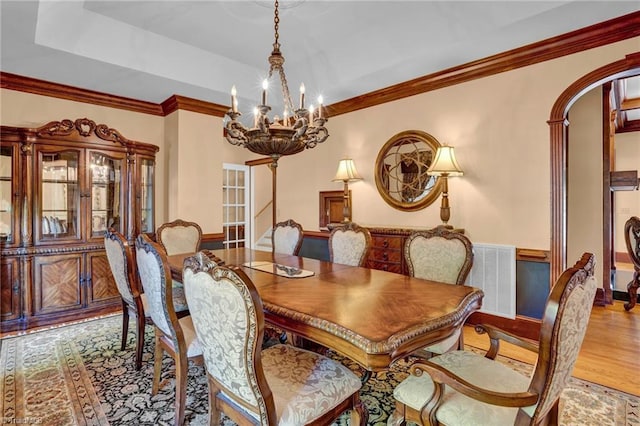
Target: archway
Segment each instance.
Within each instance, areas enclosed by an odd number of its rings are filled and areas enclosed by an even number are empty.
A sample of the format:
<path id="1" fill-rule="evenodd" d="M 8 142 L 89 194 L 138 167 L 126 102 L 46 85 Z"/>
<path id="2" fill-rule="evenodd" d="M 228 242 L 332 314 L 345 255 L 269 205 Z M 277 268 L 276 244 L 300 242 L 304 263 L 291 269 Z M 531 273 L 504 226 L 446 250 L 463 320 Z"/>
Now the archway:
<path id="1" fill-rule="evenodd" d="M 567 132 L 569 124 L 567 115 L 572 104 L 585 93 L 594 88 L 610 81 L 635 75 L 640 74 L 640 51 L 627 56 L 623 59 L 601 67 L 587 74 L 574 82 L 558 97 L 552 109 L 548 123 L 550 127 L 551 175 L 551 262 L 550 266 L 551 278 L 551 283 L 554 283 L 566 267 L 567 246 Z M 604 290 L 599 289 L 599 293 Z M 604 273 L 608 273 L 605 269 Z"/>

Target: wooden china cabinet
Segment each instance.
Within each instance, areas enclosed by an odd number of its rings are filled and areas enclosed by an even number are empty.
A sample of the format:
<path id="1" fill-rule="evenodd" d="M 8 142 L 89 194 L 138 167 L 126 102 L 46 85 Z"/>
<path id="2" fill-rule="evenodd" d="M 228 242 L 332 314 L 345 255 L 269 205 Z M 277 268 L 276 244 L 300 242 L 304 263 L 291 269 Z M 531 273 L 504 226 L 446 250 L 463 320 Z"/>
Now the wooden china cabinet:
<path id="1" fill-rule="evenodd" d="M 132 242 L 139 233 L 154 231 L 154 178 L 156 146 L 126 139 L 116 130 L 83 117 L 74 121 L 68 119 L 52 122 L 35 129 L 2 126 L 0 160 L 0 288 L 2 298 L 0 302 L 0 331 L 12 331 L 67 321 L 121 309 L 120 297 L 110 270 L 103 243 L 104 232 L 109 227 L 114 227 Z"/>

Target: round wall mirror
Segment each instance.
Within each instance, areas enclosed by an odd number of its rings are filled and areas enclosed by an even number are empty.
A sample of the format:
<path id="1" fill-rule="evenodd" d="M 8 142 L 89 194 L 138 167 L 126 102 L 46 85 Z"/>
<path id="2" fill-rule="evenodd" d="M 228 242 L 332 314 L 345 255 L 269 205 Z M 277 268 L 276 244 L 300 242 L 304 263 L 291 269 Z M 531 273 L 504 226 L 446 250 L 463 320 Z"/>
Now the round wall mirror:
<path id="1" fill-rule="evenodd" d="M 427 170 L 434 158 L 436 151 L 440 144 L 434 137 L 427 133 L 415 130 L 409 130 L 397 134 L 387 141 L 378 154 L 375 167 L 375 177 L 377 189 L 385 201 L 394 208 L 404 211 L 413 211 L 423 209 L 435 201 L 442 191 L 441 178 L 427 175 Z"/>

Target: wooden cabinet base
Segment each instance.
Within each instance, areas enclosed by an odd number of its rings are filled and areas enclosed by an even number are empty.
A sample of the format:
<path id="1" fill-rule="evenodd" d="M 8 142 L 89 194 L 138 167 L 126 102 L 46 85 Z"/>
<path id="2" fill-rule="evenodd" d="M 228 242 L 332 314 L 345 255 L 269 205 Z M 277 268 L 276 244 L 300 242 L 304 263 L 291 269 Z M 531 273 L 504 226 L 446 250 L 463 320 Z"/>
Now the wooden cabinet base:
<path id="1" fill-rule="evenodd" d="M 21 318 L 14 320 L 9 320 L 0 322 L 0 338 L 4 333 L 19 332 L 30 330 L 34 330 L 40 327 L 46 327 L 57 326 L 66 323 L 90 319 L 105 315 L 120 313 L 122 312 L 122 304 L 119 298 L 116 303 L 113 303 L 99 307 L 86 309 L 73 312 L 69 312 L 53 315 L 34 316 L 26 318 Z"/>

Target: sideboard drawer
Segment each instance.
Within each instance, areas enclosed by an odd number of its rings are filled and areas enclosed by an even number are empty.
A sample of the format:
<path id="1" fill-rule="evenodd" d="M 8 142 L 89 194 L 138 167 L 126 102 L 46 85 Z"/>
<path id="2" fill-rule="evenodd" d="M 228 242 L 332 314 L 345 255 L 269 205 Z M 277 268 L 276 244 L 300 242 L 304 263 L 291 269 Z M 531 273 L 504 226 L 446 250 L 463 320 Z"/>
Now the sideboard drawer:
<path id="1" fill-rule="evenodd" d="M 374 248 L 378 247 L 381 248 L 402 249 L 404 239 L 402 236 L 390 235 L 372 235 L 372 247 Z"/>
<path id="2" fill-rule="evenodd" d="M 404 233 L 389 232 L 385 229 L 371 229 L 371 248 L 368 254 L 366 266 L 370 268 L 403 274 L 407 273 L 403 256 L 403 247 L 406 236 Z"/>
<path id="3" fill-rule="evenodd" d="M 386 271 L 403 274 L 403 267 L 401 263 L 378 262 L 373 260 L 368 259 L 365 266 L 368 268 Z"/>
<path id="4" fill-rule="evenodd" d="M 390 249 L 380 248 L 373 246 L 370 251 L 368 258 L 374 261 L 391 262 L 402 263 L 402 251 L 398 249 Z"/>

